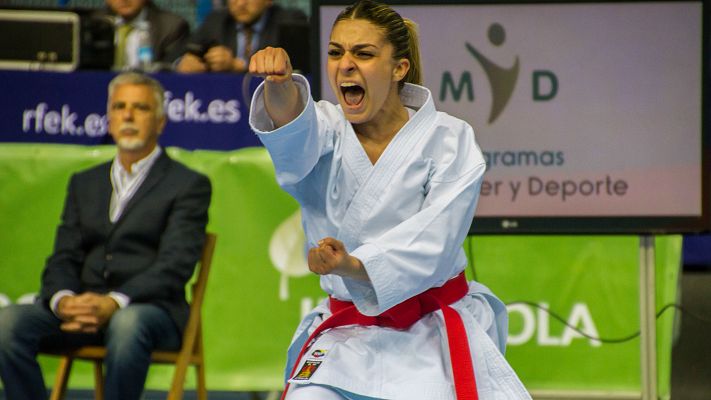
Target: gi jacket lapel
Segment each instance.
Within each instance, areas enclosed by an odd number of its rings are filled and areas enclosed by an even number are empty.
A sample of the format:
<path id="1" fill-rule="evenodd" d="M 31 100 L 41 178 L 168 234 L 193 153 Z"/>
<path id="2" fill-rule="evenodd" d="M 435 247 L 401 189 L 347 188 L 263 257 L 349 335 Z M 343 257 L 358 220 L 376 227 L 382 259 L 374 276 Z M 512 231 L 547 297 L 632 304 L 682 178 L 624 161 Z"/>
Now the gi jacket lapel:
<path id="1" fill-rule="evenodd" d="M 418 141 L 423 138 L 430 129 L 436 118 L 436 112 L 430 91 L 424 87 L 406 84 L 399 95 L 404 105 L 418 110 L 400 130 L 391 141 L 376 163 L 372 166 L 350 123 L 344 135 L 344 161 L 355 175 L 360 184 L 344 216 L 338 235 L 339 240 L 343 241 L 347 248 L 351 250 L 360 245 L 359 236 L 370 211 L 377 202 L 384 198 L 383 194 L 391 183 L 394 175 L 413 154 L 416 150 Z"/>

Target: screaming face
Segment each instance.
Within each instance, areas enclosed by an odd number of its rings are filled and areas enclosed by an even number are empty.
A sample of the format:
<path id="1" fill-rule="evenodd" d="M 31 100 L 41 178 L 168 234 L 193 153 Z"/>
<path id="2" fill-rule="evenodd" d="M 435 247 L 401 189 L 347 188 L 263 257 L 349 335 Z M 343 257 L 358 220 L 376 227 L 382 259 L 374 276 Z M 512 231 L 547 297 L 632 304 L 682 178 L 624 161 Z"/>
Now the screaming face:
<path id="1" fill-rule="evenodd" d="M 393 59 L 393 47 L 384 37 L 383 30 L 368 21 L 360 19 L 340 20 L 332 30 L 329 44 L 327 70 L 330 84 L 339 101 L 345 115 L 349 122 L 356 124 L 366 123 L 386 115 L 398 107 L 401 107 L 398 96 L 398 83 L 405 75 L 409 67 L 409 61 L 405 59 L 397 60 Z"/>

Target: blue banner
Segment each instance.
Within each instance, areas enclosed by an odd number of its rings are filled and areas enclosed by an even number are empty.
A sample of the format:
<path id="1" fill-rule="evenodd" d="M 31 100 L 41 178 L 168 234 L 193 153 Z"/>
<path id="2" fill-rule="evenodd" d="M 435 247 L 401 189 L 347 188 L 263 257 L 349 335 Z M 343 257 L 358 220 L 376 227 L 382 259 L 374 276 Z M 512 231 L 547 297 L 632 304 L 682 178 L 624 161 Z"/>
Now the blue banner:
<path id="1" fill-rule="evenodd" d="M 110 72 L 84 71 L 68 73 L 13 71 L 0 71 L 0 107 L 3 111 L 0 121 L 0 142 L 30 142 L 76 144 L 98 144 L 113 143 L 107 132 L 107 85 L 116 74 Z M 154 75 L 165 87 L 165 111 L 168 122 L 160 141 L 163 146 L 175 146 L 187 149 L 229 150 L 261 145 L 248 126 L 248 104 L 243 95 L 249 96 L 259 82 L 256 78 L 246 83 L 251 86 L 243 88 L 243 75 L 217 73 L 186 75 L 163 73 Z"/>

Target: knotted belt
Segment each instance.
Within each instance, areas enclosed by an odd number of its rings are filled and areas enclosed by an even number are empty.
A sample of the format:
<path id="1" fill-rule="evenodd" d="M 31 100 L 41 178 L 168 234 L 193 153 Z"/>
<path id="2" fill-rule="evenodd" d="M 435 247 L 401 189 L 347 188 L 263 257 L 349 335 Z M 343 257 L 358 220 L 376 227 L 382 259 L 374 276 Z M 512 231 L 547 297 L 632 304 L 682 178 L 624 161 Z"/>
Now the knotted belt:
<path id="1" fill-rule="evenodd" d="M 367 316 L 360 313 L 352 302 L 329 298 L 332 315 L 318 326 L 305 342 L 289 376 L 293 377 L 303 355 L 318 335 L 328 329 L 345 325 L 380 326 L 403 330 L 411 326 L 425 315 L 436 310 L 442 310 L 444 318 L 457 400 L 478 400 L 475 378 L 467 336 L 461 316 L 449 305 L 464 297 L 468 292 L 468 285 L 463 272 L 456 277 L 450 280 L 440 287 L 430 289 L 399 304 L 376 316 Z M 288 381 L 281 398 L 285 399 L 289 386 Z"/>

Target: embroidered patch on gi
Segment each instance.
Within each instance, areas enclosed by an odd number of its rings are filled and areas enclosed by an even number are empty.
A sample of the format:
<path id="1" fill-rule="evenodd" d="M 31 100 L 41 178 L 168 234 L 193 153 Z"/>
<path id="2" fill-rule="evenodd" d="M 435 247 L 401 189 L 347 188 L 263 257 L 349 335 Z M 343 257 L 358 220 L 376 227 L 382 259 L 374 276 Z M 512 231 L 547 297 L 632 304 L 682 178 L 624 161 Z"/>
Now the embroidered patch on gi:
<path id="1" fill-rule="evenodd" d="M 291 379 L 296 380 L 309 380 L 318 368 L 321 365 L 322 361 L 306 360 L 299 372 Z"/>
<path id="2" fill-rule="evenodd" d="M 312 357 L 316 358 L 320 358 L 326 355 L 326 350 L 316 349 L 318 350 L 314 350 L 311 354 Z"/>

